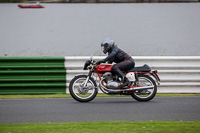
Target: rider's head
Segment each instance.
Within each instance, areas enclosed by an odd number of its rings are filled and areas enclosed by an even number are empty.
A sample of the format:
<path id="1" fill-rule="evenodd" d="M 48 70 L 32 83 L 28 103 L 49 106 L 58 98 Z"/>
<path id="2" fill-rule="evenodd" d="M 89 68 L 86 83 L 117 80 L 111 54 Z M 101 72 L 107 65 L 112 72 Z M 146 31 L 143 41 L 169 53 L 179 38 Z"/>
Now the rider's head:
<path id="1" fill-rule="evenodd" d="M 110 38 L 106 38 L 102 41 L 101 46 L 102 48 L 103 46 L 103 53 L 105 54 L 114 46 L 115 42 Z"/>

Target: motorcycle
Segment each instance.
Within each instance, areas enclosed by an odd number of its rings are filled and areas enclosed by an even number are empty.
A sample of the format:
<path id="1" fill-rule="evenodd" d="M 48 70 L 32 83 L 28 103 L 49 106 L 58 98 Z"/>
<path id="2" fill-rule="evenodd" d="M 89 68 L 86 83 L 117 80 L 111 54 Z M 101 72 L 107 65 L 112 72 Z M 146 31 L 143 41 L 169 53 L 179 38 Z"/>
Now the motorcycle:
<path id="1" fill-rule="evenodd" d="M 142 66 L 138 67 L 135 67 L 129 70 L 124 72 L 124 73 L 131 83 L 130 86 L 123 88 L 120 87 L 123 82 L 123 79 L 122 79 L 111 71 L 112 65 L 113 64 L 103 64 L 97 65 L 92 56 L 89 58 L 91 59 L 86 61 L 84 66 L 84 70 L 89 70 L 89 71 L 88 75 L 76 75 L 71 81 L 69 87 L 69 91 L 72 97 L 76 100 L 80 102 L 88 102 L 94 99 L 98 93 L 98 90 L 97 83 L 99 81 L 99 87 L 102 92 L 108 95 L 129 95 L 133 98 L 138 101 L 149 101 L 154 98 L 157 92 L 157 86 L 160 85 L 160 78 L 159 78 L 157 70 L 152 71 L 150 67 L 146 64 Z M 97 77 L 98 78 L 100 79 L 97 81 Z M 95 78 L 96 76 L 96 80 L 95 82 Z"/>

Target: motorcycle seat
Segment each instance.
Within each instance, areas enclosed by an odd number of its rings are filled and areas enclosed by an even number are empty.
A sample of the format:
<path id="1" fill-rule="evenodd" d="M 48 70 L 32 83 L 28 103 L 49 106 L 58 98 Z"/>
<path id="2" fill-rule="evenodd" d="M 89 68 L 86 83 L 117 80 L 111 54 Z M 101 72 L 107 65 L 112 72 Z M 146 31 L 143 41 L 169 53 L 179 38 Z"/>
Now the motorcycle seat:
<path id="1" fill-rule="evenodd" d="M 151 70 L 151 69 L 146 63 L 145 65 L 137 67 L 132 68 L 127 71 L 128 72 L 137 72 L 135 71 L 140 72 L 150 72 Z"/>

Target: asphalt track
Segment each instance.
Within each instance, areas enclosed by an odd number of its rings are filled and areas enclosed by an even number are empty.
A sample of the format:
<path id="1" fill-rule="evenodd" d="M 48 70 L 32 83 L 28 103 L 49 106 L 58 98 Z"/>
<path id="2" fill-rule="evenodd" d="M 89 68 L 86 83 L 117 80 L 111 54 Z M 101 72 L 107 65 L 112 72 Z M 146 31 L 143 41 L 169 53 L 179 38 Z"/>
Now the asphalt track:
<path id="1" fill-rule="evenodd" d="M 152 101 L 146 102 L 139 102 L 129 97 L 120 97 L 116 98 L 95 98 L 92 102 L 86 103 L 81 103 L 77 102 L 71 98 L 64 98 L 30 99 L 10 99 L 0 100 L 0 124 L 13 123 L 55 123 L 72 122 L 107 121 L 200 121 L 200 97 L 155 97 Z"/>

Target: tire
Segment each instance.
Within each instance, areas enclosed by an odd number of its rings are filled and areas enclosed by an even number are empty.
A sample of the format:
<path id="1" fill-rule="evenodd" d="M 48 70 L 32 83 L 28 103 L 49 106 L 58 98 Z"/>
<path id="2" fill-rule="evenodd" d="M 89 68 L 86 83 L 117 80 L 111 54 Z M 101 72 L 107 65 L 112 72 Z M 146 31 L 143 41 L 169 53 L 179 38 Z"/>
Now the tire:
<path id="1" fill-rule="evenodd" d="M 149 101 L 154 98 L 157 92 L 157 86 L 155 82 L 150 76 L 146 75 L 138 75 L 139 83 L 143 83 L 144 84 L 149 83 L 147 84 L 152 85 L 155 87 L 152 89 L 146 89 L 146 92 L 144 95 L 144 97 L 142 97 L 142 93 L 140 91 L 136 91 L 132 94 L 131 95 L 132 97 L 138 101 L 144 102 Z M 148 92 L 150 92 L 150 95 L 149 95 L 146 94 Z M 145 82 L 145 80 L 148 82 L 144 83 L 142 82 Z M 148 96 L 145 96 L 145 94 L 147 95 Z"/>
<path id="2" fill-rule="evenodd" d="M 77 75 L 79 76 L 75 76 L 71 81 L 69 87 L 69 91 L 71 95 L 76 101 L 83 102 L 88 102 L 94 99 L 96 96 L 98 92 L 97 86 L 96 83 L 93 78 L 90 77 L 87 83 L 87 86 L 85 87 L 83 87 L 83 85 L 88 76 L 86 75 Z"/>

